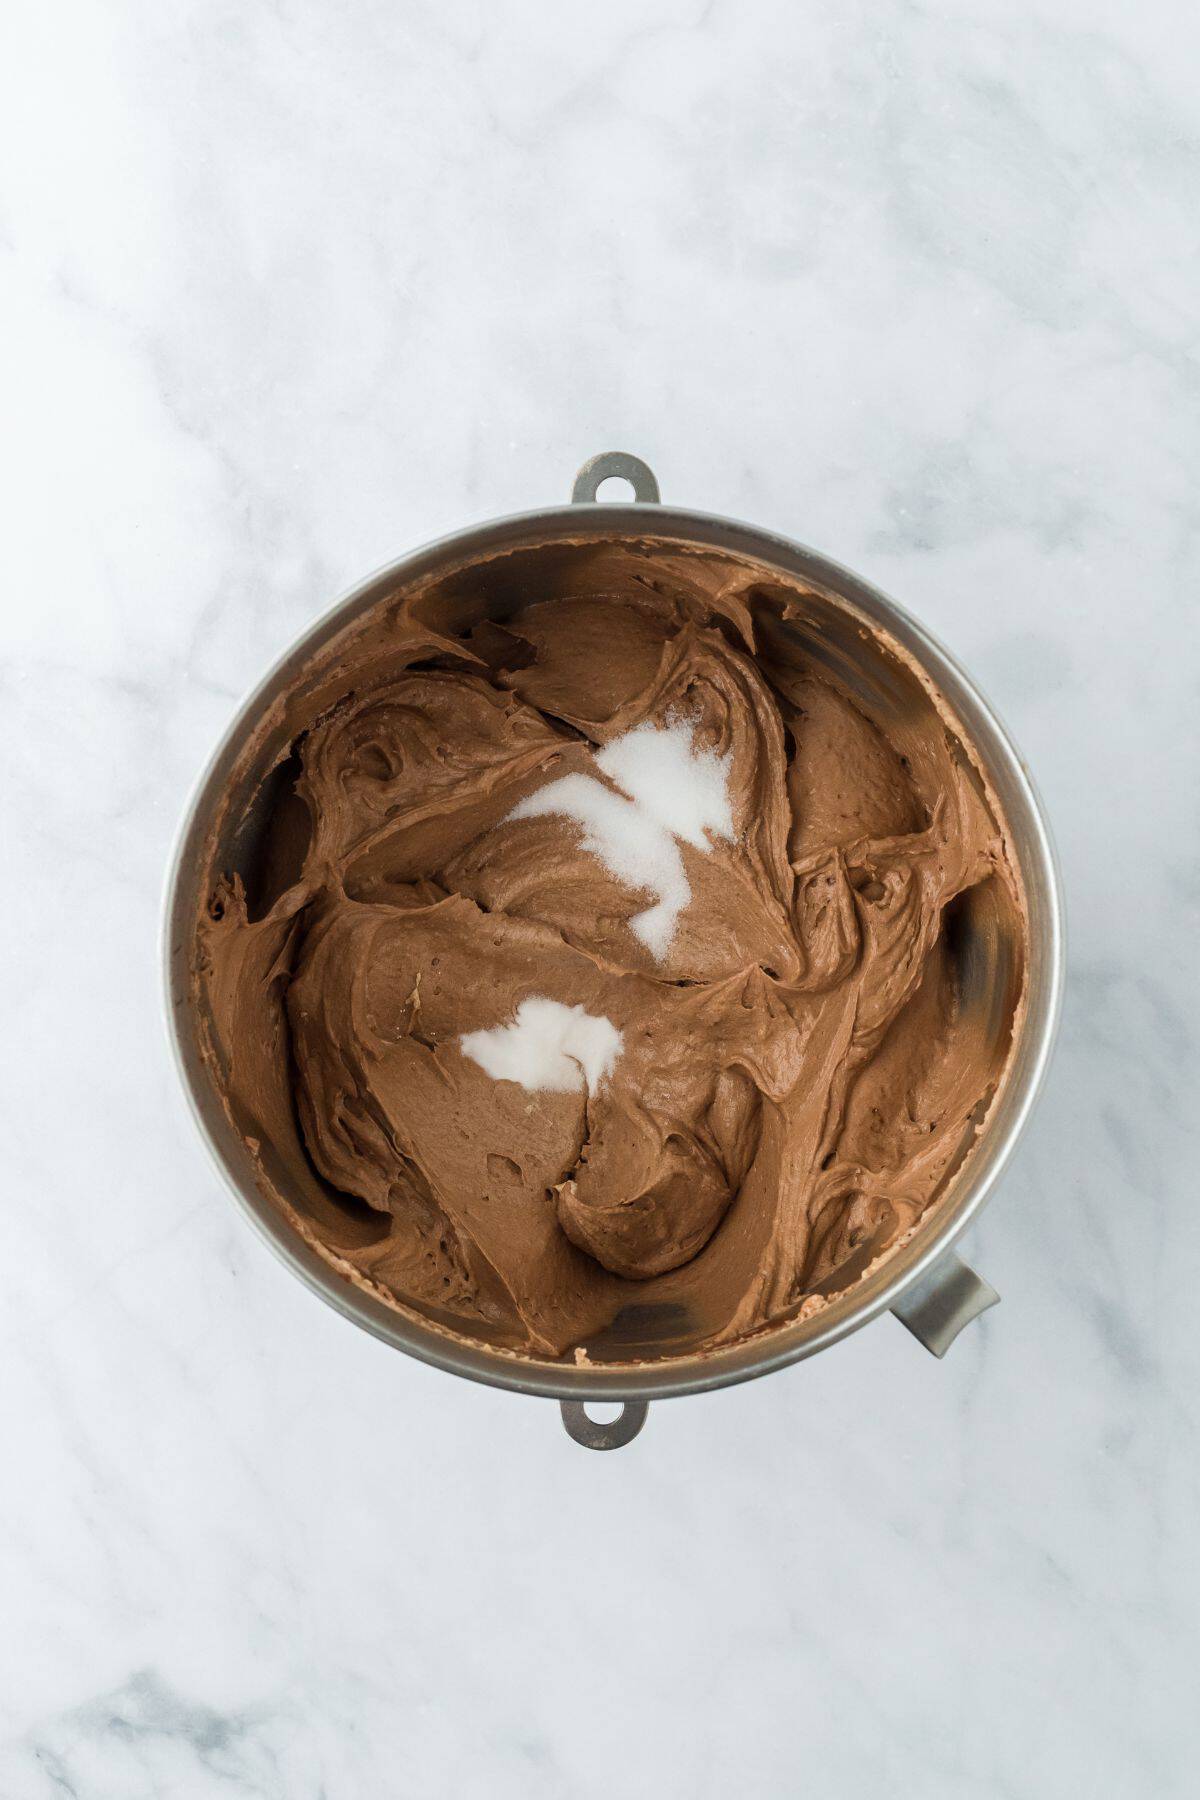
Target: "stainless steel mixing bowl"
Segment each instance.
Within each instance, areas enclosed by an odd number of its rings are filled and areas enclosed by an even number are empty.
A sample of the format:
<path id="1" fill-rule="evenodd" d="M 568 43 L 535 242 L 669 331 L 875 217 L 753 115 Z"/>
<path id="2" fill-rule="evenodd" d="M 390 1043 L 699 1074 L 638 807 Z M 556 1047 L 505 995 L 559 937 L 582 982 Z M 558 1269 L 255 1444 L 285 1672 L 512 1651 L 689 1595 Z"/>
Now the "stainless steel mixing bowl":
<path id="1" fill-rule="evenodd" d="M 473 526 L 405 556 L 358 586 L 290 648 L 242 707 L 211 760 L 188 807 L 169 875 L 164 922 L 164 960 L 169 1033 L 185 1090 L 202 1136 L 239 1205 L 287 1265 L 337 1310 L 391 1345 L 449 1372 L 515 1391 L 559 1399 L 569 1434 L 592 1449 L 615 1448 L 637 1435 L 650 1401 L 727 1385 L 768 1373 L 822 1350 L 890 1308 L 935 1355 L 942 1355 L 962 1327 L 999 1298 L 950 1249 L 993 1191 L 1034 1104 L 1053 1046 L 1063 972 L 1063 916 L 1060 883 L 1043 809 L 1017 750 L 979 691 L 944 649 L 894 602 L 842 567 L 784 538 L 726 518 L 662 506 L 653 472 L 636 457 L 612 452 L 590 459 L 576 478 L 571 504 Z M 814 1316 L 783 1321 L 751 1339 L 702 1353 L 590 1366 L 502 1354 L 395 1309 L 346 1281 L 303 1240 L 256 1182 L 254 1166 L 199 1052 L 190 992 L 196 923 L 214 868 L 238 867 L 247 842 L 247 819 L 229 808 L 214 849 L 208 841 L 231 780 L 244 782 L 247 795 L 285 745 L 267 745 L 250 780 L 240 765 L 251 737 L 314 654 L 365 612 L 413 581 L 497 553 L 572 541 L 592 535 L 716 547 L 799 579 L 819 595 L 821 652 L 837 658 L 843 671 L 863 655 L 863 621 L 891 636 L 926 673 L 957 714 L 995 789 L 1010 828 L 1011 847 L 1023 879 L 1030 919 L 1023 996 L 1007 1077 L 975 1147 L 911 1242 Z M 633 489 L 633 503 L 597 503 L 597 489 L 609 477 L 622 477 Z M 624 1403 L 618 1418 L 598 1423 L 584 1411 L 586 1401 Z M 982 980 L 995 982 L 1004 947 L 992 940 Z M 479 605 L 506 610 L 503 594 Z"/>

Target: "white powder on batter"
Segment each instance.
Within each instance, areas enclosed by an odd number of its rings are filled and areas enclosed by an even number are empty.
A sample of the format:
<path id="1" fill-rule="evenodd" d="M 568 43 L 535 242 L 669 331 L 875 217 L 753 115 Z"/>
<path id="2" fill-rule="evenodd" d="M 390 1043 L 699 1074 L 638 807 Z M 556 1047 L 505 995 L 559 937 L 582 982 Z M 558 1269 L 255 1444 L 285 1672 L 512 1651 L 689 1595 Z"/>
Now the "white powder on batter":
<path id="1" fill-rule="evenodd" d="M 597 766 L 629 799 L 582 773 L 568 775 L 528 796 L 508 815 L 512 820 L 558 814 L 571 819 L 583 829 L 582 846 L 623 883 L 656 894 L 656 903 L 630 918 L 630 927 L 658 960 L 664 959 L 692 893 L 676 838 L 707 851 L 709 834 L 730 839 L 735 834 L 728 785 L 730 757 L 694 748 L 692 727 L 683 721 L 673 721 L 660 728 L 647 722 L 616 738 L 594 756 Z"/>
<path id="2" fill-rule="evenodd" d="M 464 1053 L 481 1066 L 493 1079 L 508 1079 L 531 1091 L 594 1091 L 610 1072 L 622 1048 L 622 1035 L 606 1016 L 589 1014 L 580 1006 L 565 1006 L 547 997 L 529 996 L 520 1003 L 513 1023 L 462 1035 L 459 1042 Z"/>
<path id="3" fill-rule="evenodd" d="M 595 754 L 596 765 L 645 813 L 668 832 L 699 849 L 708 850 L 707 833 L 731 840 L 734 835 L 732 804 L 727 790 L 731 756 L 694 748 L 692 727 L 685 721 L 675 720 L 660 728 L 646 722 L 617 737 Z"/>

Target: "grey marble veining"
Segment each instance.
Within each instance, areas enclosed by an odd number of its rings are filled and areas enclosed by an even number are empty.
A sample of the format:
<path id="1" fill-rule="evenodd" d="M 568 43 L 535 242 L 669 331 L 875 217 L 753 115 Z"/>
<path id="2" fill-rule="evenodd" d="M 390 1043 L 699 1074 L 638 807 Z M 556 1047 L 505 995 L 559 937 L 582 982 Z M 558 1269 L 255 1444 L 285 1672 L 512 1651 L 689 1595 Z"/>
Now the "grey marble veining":
<path id="1" fill-rule="evenodd" d="M 1190 7 L 1055 0 L 545 4 L 74 0 L 6 11 L 0 55 L 0 292 L 5 360 L 3 717 L 5 1250 L 0 1287 L 0 1793 L 8 1800 L 357 1800 L 362 1794 L 525 1800 L 907 1795 L 920 1800 L 1164 1800 L 1197 1792 L 1199 1216 L 1195 1195 L 1198 586 L 1200 29 Z M 608 446 L 645 455 L 670 499 L 774 526 L 863 571 L 920 616 L 973 669 L 1027 753 L 1054 820 L 1070 901 L 1070 976 L 1059 1056 L 1028 1140 L 965 1250 L 1005 1297 L 937 1364 L 887 1318 L 822 1357 L 752 1386 L 656 1408 L 636 1445 L 602 1458 L 569 1444 L 551 1407 L 455 1382 L 389 1352 L 320 1306 L 248 1235 L 192 1138 L 161 1037 L 155 944 L 162 870 L 188 787 L 243 690 L 336 592 L 407 547 L 472 519 L 564 499 L 577 464 Z"/>

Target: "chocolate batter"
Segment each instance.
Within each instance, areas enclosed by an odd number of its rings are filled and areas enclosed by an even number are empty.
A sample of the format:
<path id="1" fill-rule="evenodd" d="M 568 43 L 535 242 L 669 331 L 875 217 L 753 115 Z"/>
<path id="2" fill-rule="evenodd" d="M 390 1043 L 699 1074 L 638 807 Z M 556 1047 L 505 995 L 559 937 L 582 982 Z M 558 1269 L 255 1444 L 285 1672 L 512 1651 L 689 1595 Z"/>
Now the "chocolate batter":
<path id="1" fill-rule="evenodd" d="M 970 1148 L 1005 1068 L 1021 978 L 983 995 L 967 964 L 969 906 L 998 920 L 1021 961 L 1023 907 L 997 807 L 945 706 L 891 648 L 861 628 L 877 673 L 872 686 L 826 647 L 819 618 L 833 603 L 730 556 L 667 545 L 590 542 L 510 554 L 396 596 L 302 671 L 248 754 L 273 772 L 230 789 L 249 822 L 217 821 L 208 905 L 198 933 L 196 1002 L 207 1056 L 268 1190 L 302 1233 L 347 1277 L 442 1326 L 508 1351 L 602 1359 L 716 1345 L 824 1304 L 910 1235 Z M 630 926 L 649 902 L 585 847 L 580 825 L 558 814 L 512 816 L 524 800 L 571 774 L 605 782 L 593 754 L 639 725 L 677 729 L 685 722 L 697 753 L 723 757 L 734 831 L 679 844 L 690 896 L 661 955 Z M 603 1079 L 558 1092 L 493 1077 L 461 1040 L 511 1022 L 530 995 L 610 1021 L 621 1048 Z"/>

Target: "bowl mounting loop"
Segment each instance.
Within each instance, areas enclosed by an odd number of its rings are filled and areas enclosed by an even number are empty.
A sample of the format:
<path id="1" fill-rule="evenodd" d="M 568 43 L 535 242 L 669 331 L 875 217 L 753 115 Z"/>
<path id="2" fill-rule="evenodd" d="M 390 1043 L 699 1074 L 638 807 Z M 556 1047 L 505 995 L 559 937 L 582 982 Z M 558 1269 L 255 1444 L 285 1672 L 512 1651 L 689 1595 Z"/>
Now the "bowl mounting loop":
<path id="1" fill-rule="evenodd" d="M 600 1422 L 590 1418 L 582 1401 L 560 1401 L 563 1424 L 567 1432 L 577 1443 L 594 1450 L 609 1450 L 623 1447 L 637 1436 L 645 1422 L 648 1411 L 648 1402 L 636 1400 L 624 1402 L 621 1412 L 611 1421 Z"/>
<path id="2" fill-rule="evenodd" d="M 610 451 L 591 456 L 581 467 L 574 480 L 571 498 L 574 504 L 596 502 L 599 486 L 608 478 L 622 478 L 632 486 L 634 501 L 639 504 L 660 504 L 660 491 L 656 476 L 643 460 L 629 453 Z"/>

